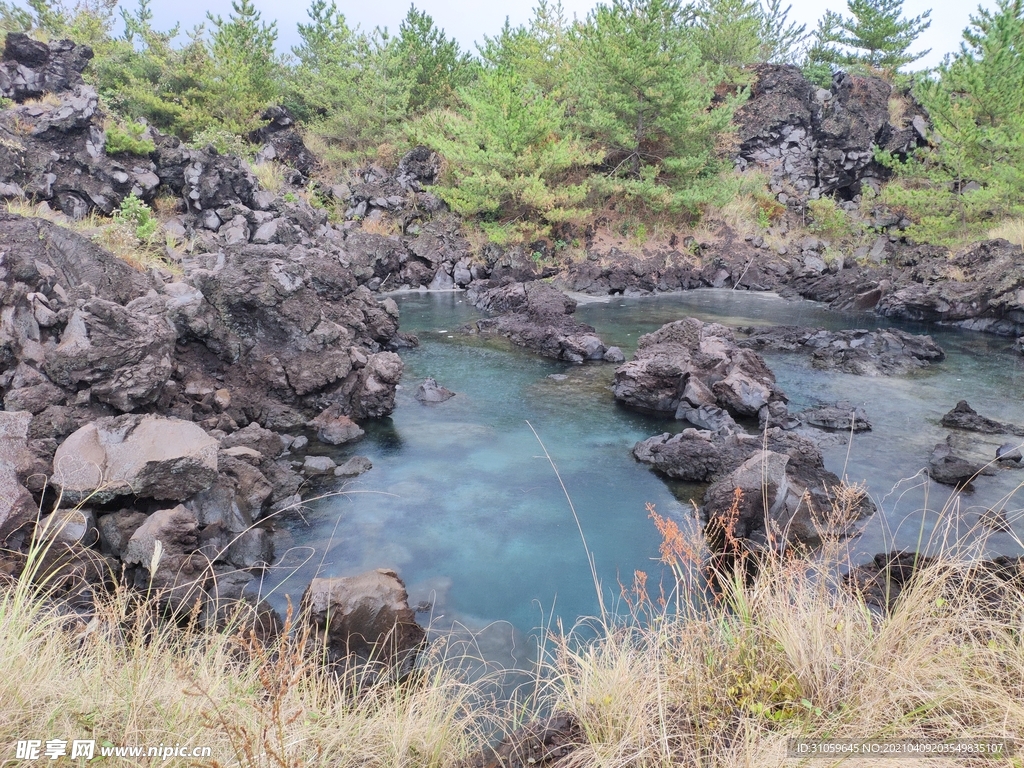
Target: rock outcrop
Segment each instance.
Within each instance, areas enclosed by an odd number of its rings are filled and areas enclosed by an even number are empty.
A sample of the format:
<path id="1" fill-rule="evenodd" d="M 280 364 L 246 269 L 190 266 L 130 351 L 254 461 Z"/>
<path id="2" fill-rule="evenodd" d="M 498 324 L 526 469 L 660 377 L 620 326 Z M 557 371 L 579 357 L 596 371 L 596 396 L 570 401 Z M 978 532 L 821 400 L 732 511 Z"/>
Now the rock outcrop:
<path id="1" fill-rule="evenodd" d="M 655 332 L 640 337 L 634 358 L 616 370 L 613 392 L 617 401 L 630 408 L 687 421 L 699 427 L 724 432 L 737 431 L 733 418 L 767 418 L 774 408 L 774 416 L 781 416 L 785 410 L 786 396 L 776 384 L 775 376 L 757 353 L 737 346 L 733 332 L 721 325 L 704 323 L 693 317 L 667 324 Z"/>
<path id="2" fill-rule="evenodd" d="M 738 329 L 747 336 L 737 342 L 738 346 L 748 349 L 810 353 L 813 367 L 824 370 L 835 370 L 860 375 L 900 375 L 945 359 L 944 350 L 928 336 L 916 335 L 897 329 L 827 331 L 823 329 L 791 326 L 773 326 L 765 328 L 750 327 Z"/>
<path id="3" fill-rule="evenodd" d="M 52 480 L 70 503 L 86 501 L 101 503 L 121 495 L 180 501 L 212 486 L 218 474 L 217 441 L 194 423 L 151 415 L 127 415 L 96 420 L 85 425 L 65 440 L 55 452 Z"/>
<path id="4" fill-rule="evenodd" d="M 973 461 L 957 454 L 948 436 L 946 441 L 936 445 L 930 457 L 927 471 L 930 478 L 942 484 L 958 487 L 968 486 L 981 475 L 994 474 L 994 470 L 989 466 Z"/>
<path id="5" fill-rule="evenodd" d="M 880 78 L 837 73 L 829 89 L 822 89 L 809 82 L 796 66 L 765 64 L 757 67 L 750 99 L 741 107 L 736 116 L 740 146 L 736 161 L 741 170 L 752 166 L 769 172 L 772 190 L 783 203 L 800 204 L 825 194 L 851 198 L 867 185 L 878 188 L 878 182 L 888 177 L 889 172 L 874 160 L 875 147 L 904 156 L 927 140 L 927 122 L 923 110 L 910 111 L 902 125 L 890 124 L 889 100 L 894 96 L 893 87 Z"/>
<path id="6" fill-rule="evenodd" d="M 456 393 L 438 384 L 432 377 L 428 377 L 425 381 L 418 386 L 416 392 L 416 399 L 423 404 L 434 404 L 444 402 L 454 397 Z"/>
<path id="7" fill-rule="evenodd" d="M 1003 423 L 978 414 L 965 400 L 961 400 L 948 412 L 941 419 L 941 425 L 946 427 L 985 434 L 1010 434 L 1024 437 L 1024 427 L 1007 423 Z"/>
<path id="8" fill-rule="evenodd" d="M 824 532 L 840 536 L 855 522 L 873 513 L 874 505 L 866 496 L 844 487 L 839 477 L 825 469 L 822 454 L 814 442 L 797 434 L 777 428 L 768 428 L 762 436 L 739 433 L 723 435 L 690 428 L 676 434 L 662 434 L 637 443 L 633 450 L 634 457 L 667 477 L 692 483 L 712 483 L 705 494 L 702 510 L 710 543 L 716 551 L 734 551 L 738 547 L 754 551 L 797 543 L 815 544 Z"/>
<path id="9" fill-rule="evenodd" d="M 576 308 L 576 301 L 543 282 L 515 282 L 495 287 L 483 287 L 470 291 L 469 298 L 478 308 L 498 316 L 478 321 L 472 326 L 475 333 L 504 336 L 517 345 L 539 352 L 544 356 L 576 363 L 603 360 L 608 350 L 591 326 L 577 322 L 572 316 Z"/>

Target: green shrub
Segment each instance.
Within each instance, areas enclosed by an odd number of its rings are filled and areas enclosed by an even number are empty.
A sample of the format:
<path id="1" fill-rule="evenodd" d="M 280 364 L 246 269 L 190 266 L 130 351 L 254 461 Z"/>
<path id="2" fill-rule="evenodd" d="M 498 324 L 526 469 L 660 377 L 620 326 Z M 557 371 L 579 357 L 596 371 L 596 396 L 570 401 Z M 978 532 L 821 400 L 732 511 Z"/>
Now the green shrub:
<path id="1" fill-rule="evenodd" d="M 850 237 L 855 233 L 855 228 L 847 212 L 840 208 L 834 199 L 829 197 L 824 197 L 808 202 L 807 207 L 811 220 L 808 229 L 835 239 Z"/>
<path id="2" fill-rule="evenodd" d="M 123 125 L 113 125 L 106 132 L 105 152 L 111 155 L 123 153 L 142 156 L 146 156 L 155 151 L 155 144 L 151 139 L 143 137 L 146 126 L 140 123 L 129 122 Z"/>
<path id="3" fill-rule="evenodd" d="M 133 228 L 136 236 L 143 241 L 148 241 L 153 237 L 159 225 L 150 208 L 135 195 L 131 194 L 123 200 L 119 208 L 114 214 L 114 219 Z"/>
<path id="4" fill-rule="evenodd" d="M 212 146 L 220 155 L 233 155 L 251 160 L 254 156 L 253 147 L 236 134 L 226 129 L 212 126 L 203 129 L 192 136 L 189 146 L 196 149 L 204 149 L 208 146 Z"/>

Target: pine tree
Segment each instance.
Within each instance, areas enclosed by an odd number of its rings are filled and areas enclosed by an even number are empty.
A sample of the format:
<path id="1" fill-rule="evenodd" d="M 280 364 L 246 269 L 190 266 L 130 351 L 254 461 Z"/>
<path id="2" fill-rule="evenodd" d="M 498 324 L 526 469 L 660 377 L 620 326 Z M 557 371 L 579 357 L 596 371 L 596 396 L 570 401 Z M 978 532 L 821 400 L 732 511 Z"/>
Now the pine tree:
<path id="1" fill-rule="evenodd" d="M 621 179 L 618 189 L 627 195 L 642 197 L 653 207 L 696 208 L 696 197 L 668 193 L 671 186 L 678 192 L 694 189 L 700 180 L 717 170 L 715 147 L 717 136 L 728 128 L 733 102 L 712 108 L 716 76 L 709 77 L 690 30 L 683 25 L 679 0 L 614 0 L 610 5 L 599 4 L 577 32 L 581 60 L 575 85 L 579 93 L 578 115 L 584 130 L 608 151 L 609 177 Z M 658 181 L 664 174 L 668 187 Z"/>
<path id="2" fill-rule="evenodd" d="M 399 70 L 396 75 L 401 74 L 409 78 L 410 84 L 408 108 L 414 114 L 450 104 L 457 89 L 471 80 L 473 75 L 471 58 L 461 50 L 456 40 L 448 38 L 444 32 L 436 27 L 431 16 L 412 5 L 400 25 L 396 45 L 396 52 Z"/>
<path id="3" fill-rule="evenodd" d="M 510 69 L 539 87 L 543 93 L 553 95 L 557 99 L 568 98 L 573 60 L 573 46 L 570 37 L 570 26 L 561 2 L 549 3 L 545 0 L 540 0 L 528 25 L 512 28 L 507 18 L 501 32 L 494 37 L 484 37 L 484 43 L 478 46 L 479 55 L 486 65 Z"/>
<path id="4" fill-rule="evenodd" d="M 358 94 L 357 50 L 359 43 L 357 34 L 348 25 L 344 16 L 338 9 L 334 0 L 313 0 L 307 12 L 311 22 L 297 25 L 301 43 L 291 49 L 298 62 L 290 74 L 290 87 L 287 102 L 299 118 L 308 121 L 325 116 L 332 111 L 345 109 Z"/>
<path id="5" fill-rule="evenodd" d="M 847 0 L 847 7 L 851 15 L 846 18 L 829 10 L 819 21 L 809 59 L 810 64 L 826 64 L 842 67 L 864 67 L 880 71 L 891 76 L 901 68 L 918 60 L 927 54 L 929 49 L 912 54 L 909 50 L 919 36 L 930 27 L 930 11 L 909 19 L 902 16 L 903 0 Z"/>
<path id="6" fill-rule="evenodd" d="M 233 13 L 226 19 L 208 12 L 207 17 L 213 28 L 209 44 L 212 67 L 207 84 L 211 95 L 210 106 L 213 116 L 229 130 L 240 133 L 256 125 L 259 112 L 280 96 L 280 67 L 275 50 L 277 35 L 276 22 L 265 23 L 251 0 L 232 0 Z"/>
<path id="7" fill-rule="evenodd" d="M 899 168 L 904 178 L 886 191 L 891 204 L 907 207 L 918 222 L 913 231 L 920 239 L 953 241 L 972 233 L 977 234 L 1000 218 L 1024 216 L 1024 0 L 997 0 L 995 10 L 979 8 L 965 32 L 960 52 L 940 65 L 934 78 L 921 79 L 915 95 L 927 109 L 938 138 L 933 147 L 908 164 Z"/>
<path id="8" fill-rule="evenodd" d="M 421 137 L 444 155 L 449 165 L 448 176 L 437 189 L 455 212 L 465 215 L 483 215 L 492 219 L 515 218 L 523 214 L 540 215 L 548 222 L 563 221 L 581 216 L 582 212 L 576 208 L 586 194 L 586 185 L 568 183 L 564 174 L 572 168 L 597 162 L 601 158 L 586 150 L 582 142 L 565 127 L 564 107 L 510 67 L 484 69 L 473 84 L 461 90 L 460 96 L 465 108 L 458 113 L 448 112 L 436 114 L 431 130 Z"/>

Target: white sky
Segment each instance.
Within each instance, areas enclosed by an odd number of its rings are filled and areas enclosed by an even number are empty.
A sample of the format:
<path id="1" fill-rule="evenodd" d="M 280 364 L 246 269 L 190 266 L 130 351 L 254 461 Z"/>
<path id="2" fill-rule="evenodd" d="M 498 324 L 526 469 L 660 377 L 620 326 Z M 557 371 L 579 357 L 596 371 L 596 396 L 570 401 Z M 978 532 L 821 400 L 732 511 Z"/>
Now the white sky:
<path id="1" fill-rule="evenodd" d="M 474 52 L 473 43 L 498 32 L 507 16 L 514 25 L 527 22 L 536 0 L 507 0 L 503 3 L 482 3 L 471 0 L 416 0 L 417 7 L 431 15 L 437 24 Z M 969 16 L 977 7 L 977 1 L 935 0 L 904 0 L 905 16 L 915 16 L 932 8 L 932 25 L 919 40 L 915 50 L 931 48 L 932 52 L 917 65 L 932 66 L 940 61 L 945 53 L 958 49 L 962 30 L 967 25 Z M 185 30 L 203 21 L 208 10 L 226 17 L 231 11 L 230 0 L 152 0 L 156 27 L 166 29 L 179 22 Z M 354 2 L 350 0 L 335 0 L 351 25 L 359 24 L 364 29 L 383 25 L 395 30 L 409 8 L 409 0 L 377 0 L 373 2 Z M 254 0 L 264 19 L 278 21 L 280 46 L 285 50 L 297 42 L 296 24 L 306 20 L 307 0 Z M 813 30 L 818 18 L 828 9 L 847 13 L 845 0 L 793 0 L 789 19 L 803 23 Z M 593 0 L 562 0 L 567 15 L 584 17 L 594 4 Z M 135 0 L 122 0 L 127 7 L 133 7 Z M 993 0 L 984 0 L 985 7 L 993 7 Z"/>

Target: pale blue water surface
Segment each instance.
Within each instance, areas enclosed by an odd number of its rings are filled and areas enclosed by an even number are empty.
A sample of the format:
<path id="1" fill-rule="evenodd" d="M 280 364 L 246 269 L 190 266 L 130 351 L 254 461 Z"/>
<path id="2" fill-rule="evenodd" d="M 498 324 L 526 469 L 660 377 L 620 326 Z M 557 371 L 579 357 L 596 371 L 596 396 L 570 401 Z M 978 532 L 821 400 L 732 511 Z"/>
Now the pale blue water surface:
<path id="1" fill-rule="evenodd" d="M 420 347 L 402 352 L 406 370 L 393 417 L 365 425 L 368 435 L 357 443 L 334 449 L 315 447 L 340 463 L 356 453 L 371 458 L 374 469 L 354 480 L 336 483 L 338 494 L 310 504 L 302 519 L 288 518 L 277 544 L 292 547 L 264 582 L 279 601 L 289 592 L 295 600 L 313 575 L 348 575 L 383 566 L 400 572 L 415 602 L 430 602 L 431 610 L 421 616 L 440 632 L 457 623 L 474 631 L 498 627 L 498 662 L 522 663 L 523 639 L 555 616 L 568 625 L 599 612 L 595 589 L 579 531 L 558 480 L 529 424 L 538 432 L 573 501 L 609 606 L 636 569 L 647 571 L 654 585 L 662 575 L 657 559 L 659 539 L 644 507 L 648 503 L 684 524 L 692 520 L 692 497 L 699 499 L 702 488 L 668 483 L 632 458 L 630 450 L 637 441 L 681 426 L 617 407 L 610 390 L 615 365 L 575 366 L 551 361 L 504 343 L 461 334 L 457 329 L 482 315 L 459 293 L 397 293 L 403 331 L 419 335 Z M 791 410 L 844 400 L 862 408 L 875 429 L 853 437 L 820 433 L 828 469 L 863 484 L 882 509 L 851 544 L 855 559 L 938 535 L 936 520 L 961 532 L 976 526 L 979 513 L 1004 502 L 1012 521 L 1024 505 L 1012 495 L 1024 472 L 1003 469 L 951 503 L 951 490 L 919 476 L 934 445 L 950 433 L 937 422 L 960 399 L 967 399 L 979 412 L 1000 420 L 1024 423 L 1024 404 L 1020 398 L 1024 361 L 1009 349 L 1009 341 L 976 333 L 902 325 L 908 330 L 931 333 L 947 352 L 947 361 L 905 378 L 866 377 L 814 370 L 807 355 L 771 353 L 765 356 L 791 400 Z M 836 328 L 875 327 L 884 322 L 871 315 L 833 313 L 813 303 L 727 290 L 700 290 L 679 294 L 582 302 L 576 315 L 596 328 L 604 340 L 632 354 L 638 336 L 687 315 L 728 325 L 797 324 Z M 446 403 L 428 406 L 414 399 L 415 387 L 428 375 L 458 394 Z M 1024 525 L 1014 521 L 1015 533 L 991 533 L 984 546 L 989 553 L 1017 553 Z M 978 456 L 993 455 L 1000 438 L 960 436 Z"/>

